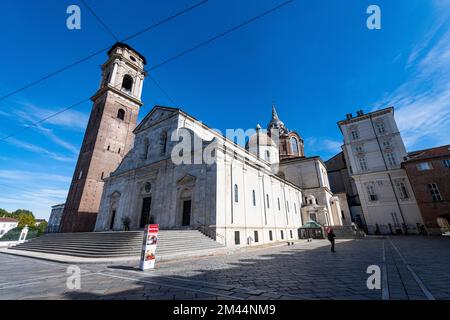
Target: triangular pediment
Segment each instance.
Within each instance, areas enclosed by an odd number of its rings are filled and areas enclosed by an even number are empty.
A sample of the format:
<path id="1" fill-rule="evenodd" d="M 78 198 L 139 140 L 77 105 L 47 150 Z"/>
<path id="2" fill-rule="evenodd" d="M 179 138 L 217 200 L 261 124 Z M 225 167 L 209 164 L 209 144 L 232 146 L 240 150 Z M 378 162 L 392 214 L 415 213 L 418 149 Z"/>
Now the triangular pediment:
<path id="1" fill-rule="evenodd" d="M 135 134 L 147 128 L 152 126 L 157 123 L 171 117 L 175 114 L 180 112 L 180 109 L 172 107 L 156 106 L 144 117 L 144 118 L 135 129 L 134 132 Z"/>
<path id="2" fill-rule="evenodd" d="M 177 182 L 178 185 L 187 185 L 195 183 L 196 179 L 196 177 L 189 174 L 187 174 L 180 179 Z"/>

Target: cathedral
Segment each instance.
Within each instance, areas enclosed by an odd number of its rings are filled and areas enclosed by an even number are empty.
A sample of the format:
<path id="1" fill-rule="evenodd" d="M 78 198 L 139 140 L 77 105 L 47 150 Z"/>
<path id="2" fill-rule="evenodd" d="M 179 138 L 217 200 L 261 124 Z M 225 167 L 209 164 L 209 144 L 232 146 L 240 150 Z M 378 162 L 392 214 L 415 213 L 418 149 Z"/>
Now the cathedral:
<path id="1" fill-rule="evenodd" d="M 145 58 L 126 44 L 118 43 L 108 52 L 109 59 L 102 67 L 103 75 L 99 90 L 92 98 L 94 104 L 64 211 L 61 232 L 88 231 L 139 230 L 149 223 L 158 223 L 161 229 L 198 229 L 226 246 L 261 244 L 277 241 L 299 239 L 299 227 L 311 220 L 324 225 L 340 226 L 351 222 L 345 196 L 331 194 L 326 168 L 320 157 L 305 157 L 303 140 L 299 134 L 288 129 L 278 116 L 275 106 L 272 107 L 272 116 L 265 130 L 259 124 L 243 146 L 212 129 L 180 108 L 156 106 L 137 124 L 143 81 L 146 75 L 144 70 Z M 194 141 L 188 149 L 179 147 L 187 141 Z"/>

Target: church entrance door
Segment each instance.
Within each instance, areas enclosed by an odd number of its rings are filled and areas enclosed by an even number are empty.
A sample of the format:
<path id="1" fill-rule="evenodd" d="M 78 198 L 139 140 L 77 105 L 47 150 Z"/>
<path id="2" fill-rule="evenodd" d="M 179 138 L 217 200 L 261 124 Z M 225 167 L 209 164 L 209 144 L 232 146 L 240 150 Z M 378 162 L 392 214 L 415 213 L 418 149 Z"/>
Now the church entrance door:
<path id="1" fill-rule="evenodd" d="M 150 220 L 151 201 L 153 199 L 150 197 L 145 197 L 147 198 L 143 198 L 143 203 L 142 207 L 140 223 L 140 227 L 144 229 L 145 225 L 149 224 Z"/>
<path id="2" fill-rule="evenodd" d="M 113 230 L 115 219 L 116 214 L 116 210 L 113 210 L 112 212 L 110 224 L 110 230 Z"/>
<path id="3" fill-rule="evenodd" d="M 191 211 L 191 200 L 186 200 L 184 201 L 183 202 L 183 211 L 182 222 L 182 226 L 188 226 L 190 225 Z"/>

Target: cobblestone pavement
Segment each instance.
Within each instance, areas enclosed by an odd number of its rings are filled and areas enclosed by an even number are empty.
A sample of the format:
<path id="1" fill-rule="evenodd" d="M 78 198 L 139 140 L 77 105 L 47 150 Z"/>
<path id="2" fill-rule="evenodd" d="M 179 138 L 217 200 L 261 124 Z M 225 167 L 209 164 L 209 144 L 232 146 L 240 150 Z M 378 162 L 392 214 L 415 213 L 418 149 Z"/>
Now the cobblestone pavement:
<path id="1" fill-rule="evenodd" d="M 335 254 L 330 253 L 328 241 L 299 242 L 292 246 L 283 246 L 249 250 L 230 255 L 198 258 L 157 264 L 157 269 L 144 272 L 137 270 L 135 265 L 124 263 L 78 265 L 81 269 L 81 289 L 69 290 L 66 285 L 69 275 L 66 270 L 69 265 L 29 258 L 0 254 L 0 299 L 232 299 L 411 299 L 450 299 L 450 239 L 418 237 L 405 237 L 375 238 L 337 242 Z M 381 289 L 369 290 L 366 284 L 369 275 L 366 268 L 371 265 L 378 265 L 382 271 Z"/>

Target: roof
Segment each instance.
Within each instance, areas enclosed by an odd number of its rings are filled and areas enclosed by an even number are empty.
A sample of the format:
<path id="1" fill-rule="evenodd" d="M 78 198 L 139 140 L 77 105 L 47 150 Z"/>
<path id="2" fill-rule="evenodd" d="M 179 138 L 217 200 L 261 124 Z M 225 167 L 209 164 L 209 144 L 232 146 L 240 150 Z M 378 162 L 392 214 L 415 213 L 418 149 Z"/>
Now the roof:
<path id="1" fill-rule="evenodd" d="M 441 146 L 422 150 L 415 151 L 408 153 L 407 160 L 402 163 L 408 163 L 429 159 L 450 156 L 450 145 L 443 145 L 445 146 Z"/>
<path id="2" fill-rule="evenodd" d="M 388 108 L 380 109 L 372 112 L 366 113 L 362 113 L 364 114 L 356 116 L 343 120 L 341 120 L 337 122 L 340 128 L 341 125 L 345 125 L 363 120 L 368 119 L 372 117 L 379 116 L 387 113 L 394 112 L 394 107 L 386 107 Z"/>
<path id="3" fill-rule="evenodd" d="M 13 218 L 7 217 L 0 217 L 0 222 L 19 222 L 18 220 Z"/>
<path id="4" fill-rule="evenodd" d="M 108 51 L 107 54 L 110 55 L 112 51 L 118 47 L 126 48 L 132 51 L 138 55 L 143 61 L 144 64 L 147 64 L 146 58 L 133 48 L 127 44 L 125 43 L 120 42 L 116 42 Z"/>

